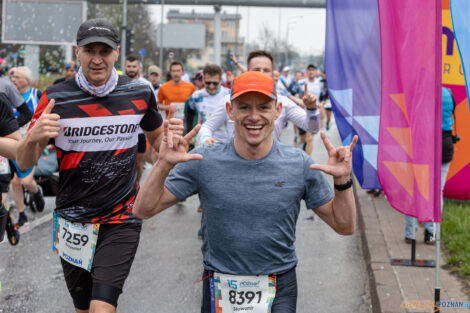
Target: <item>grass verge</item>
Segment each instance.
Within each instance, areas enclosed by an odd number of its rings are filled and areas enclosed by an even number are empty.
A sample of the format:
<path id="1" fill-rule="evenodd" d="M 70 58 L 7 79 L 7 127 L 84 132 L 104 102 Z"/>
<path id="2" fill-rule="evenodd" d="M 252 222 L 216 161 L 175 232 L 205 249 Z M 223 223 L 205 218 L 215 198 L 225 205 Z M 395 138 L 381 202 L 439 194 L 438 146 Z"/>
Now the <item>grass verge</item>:
<path id="1" fill-rule="evenodd" d="M 447 257 L 447 261 L 451 271 L 459 273 L 465 280 L 470 281 L 470 202 L 463 202 L 450 200 L 446 200 L 444 206 L 442 218 L 441 235 L 443 243 L 448 253 Z"/>

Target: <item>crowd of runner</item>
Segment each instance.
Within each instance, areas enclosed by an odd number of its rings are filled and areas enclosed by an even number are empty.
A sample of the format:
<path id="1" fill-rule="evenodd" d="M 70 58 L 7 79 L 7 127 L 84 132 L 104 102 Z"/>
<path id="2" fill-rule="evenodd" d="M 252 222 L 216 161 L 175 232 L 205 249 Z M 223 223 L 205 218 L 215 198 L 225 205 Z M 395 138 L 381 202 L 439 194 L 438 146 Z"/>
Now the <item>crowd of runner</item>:
<path id="1" fill-rule="evenodd" d="M 76 63 L 71 61 L 65 64 L 65 77 L 43 91 L 31 87 L 32 71 L 24 66 L 9 69 L 8 78 L 0 78 L 1 127 L 0 132 L 0 182 L 3 212 L 15 207 L 19 213 L 15 223 L 17 230 L 28 222 L 25 204 L 34 212 L 43 212 L 45 204 L 41 182 L 51 182 L 44 178 L 59 172 L 54 213 L 53 248 L 60 257 L 66 283 L 77 312 L 115 312 L 138 247 L 142 221 L 196 193 L 200 200 L 203 265 L 200 271 L 204 280 L 201 312 L 216 312 L 219 307 L 233 312 L 252 307 L 254 312 L 295 313 L 297 294 L 295 240 L 295 229 L 301 200 L 339 234 L 350 235 L 355 231 L 355 206 L 351 176 L 352 153 L 357 137 L 348 145 L 335 148 L 325 134 L 333 124 L 325 75 L 313 64 L 293 72 L 289 66 L 276 71 L 274 57 L 267 51 L 259 50 L 249 53 L 245 65 L 234 59 L 240 74 L 236 76 L 214 64 L 208 64 L 190 79 L 181 62 L 175 60 L 168 67 L 169 79 L 163 83 L 163 70 L 152 64 L 145 74 L 138 56 L 127 55 L 121 76 L 114 67 L 119 55 L 119 33 L 115 26 L 102 18 L 83 22 L 77 34 Z M 319 133 L 328 153 L 328 164 L 316 164 L 311 158 L 314 134 Z M 296 128 L 295 146 L 279 143 L 281 133 L 290 123 Z M 45 170 L 41 163 L 52 154 L 54 168 Z M 147 178 L 141 179 L 146 163 L 152 165 Z M 328 183 L 324 174 L 333 176 L 334 186 Z M 13 202 L 6 201 L 9 185 Z M 237 290 L 236 282 L 246 284 Z M 299 137 L 302 146 L 296 146 Z"/>

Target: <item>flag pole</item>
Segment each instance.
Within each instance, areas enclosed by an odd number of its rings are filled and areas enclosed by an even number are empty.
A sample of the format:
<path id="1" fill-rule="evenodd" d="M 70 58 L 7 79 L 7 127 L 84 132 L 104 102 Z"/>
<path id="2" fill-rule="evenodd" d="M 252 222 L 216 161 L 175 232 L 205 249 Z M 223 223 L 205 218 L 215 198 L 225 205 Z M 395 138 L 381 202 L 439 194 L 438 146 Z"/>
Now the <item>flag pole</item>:
<path id="1" fill-rule="evenodd" d="M 435 279 L 436 283 L 435 290 L 435 296 L 434 300 L 435 302 L 435 306 L 436 306 L 439 312 L 440 308 L 439 310 L 440 294 L 440 285 L 439 287 L 440 281 L 440 235 L 441 223 L 436 223 L 437 230 L 436 231 L 436 267 Z"/>

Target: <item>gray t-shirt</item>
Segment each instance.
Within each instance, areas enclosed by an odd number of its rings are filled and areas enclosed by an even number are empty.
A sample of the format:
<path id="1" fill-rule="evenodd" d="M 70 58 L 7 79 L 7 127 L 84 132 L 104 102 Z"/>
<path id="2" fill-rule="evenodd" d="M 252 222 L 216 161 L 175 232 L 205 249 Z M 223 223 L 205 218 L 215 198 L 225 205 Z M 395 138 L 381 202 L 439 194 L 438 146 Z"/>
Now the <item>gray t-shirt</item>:
<path id="1" fill-rule="evenodd" d="M 241 157 L 235 150 L 232 140 L 226 143 L 216 143 L 209 146 L 200 146 L 191 152 L 202 154 L 204 159 L 177 164 L 166 180 L 165 185 L 178 199 L 182 200 L 198 192 L 203 211 L 202 218 L 203 243 L 202 248 L 204 267 L 209 270 L 230 274 L 249 275 L 257 275 L 287 272 L 298 263 L 294 247 L 296 223 L 299 213 L 301 198 L 306 201 L 307 208 L 316 208 L 331 200 L 334 194 L 323 173 L 309 168 L 310 164 L 315 163 L 302 150 L 284 145 L 276 141 L 268 155 L 258 160 L 248 160 Z"/>
<path id="2" fill-rule="evenodd" d="M 17 108 L 22 105 L 25 101 L 13 83 L 11 82 L 6 78 L 2 77 L 1 79 L 0 77 L 0 92 L 2 92 L 6 95 L 10 102 L 8 103 L 11 105 L 15 108 Z"/>

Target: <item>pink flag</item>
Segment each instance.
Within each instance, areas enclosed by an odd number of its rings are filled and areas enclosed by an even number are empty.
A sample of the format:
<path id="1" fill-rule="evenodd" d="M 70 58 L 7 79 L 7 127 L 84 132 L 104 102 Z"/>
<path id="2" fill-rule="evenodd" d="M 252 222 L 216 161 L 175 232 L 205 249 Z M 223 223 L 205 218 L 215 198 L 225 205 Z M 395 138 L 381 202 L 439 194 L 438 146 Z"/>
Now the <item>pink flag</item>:
<path id="1" fill-rule="evenodd" d="M 381 185 L 386 194 L 391 205 L 397 210 L 409 216 L 417 217 L 420 222 L 441 222 L 440 189 L 440 172 L 442 152 L 441 146 L 442 136 L 441 105 L 441 39 L 441 12 L 442 0 L 378 0 L 380 21 L 382 66 L 381 103 L 378 156 L 378 174 Z"/>

